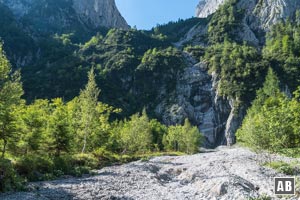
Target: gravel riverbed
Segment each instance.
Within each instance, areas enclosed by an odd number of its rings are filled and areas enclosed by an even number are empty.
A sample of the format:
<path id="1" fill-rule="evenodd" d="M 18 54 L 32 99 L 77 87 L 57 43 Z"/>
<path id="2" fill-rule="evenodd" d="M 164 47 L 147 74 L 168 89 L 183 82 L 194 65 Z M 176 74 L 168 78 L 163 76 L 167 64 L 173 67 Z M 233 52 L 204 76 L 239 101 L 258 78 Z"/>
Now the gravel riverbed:
<path id="1" fill-rule="evenodd" d="M 107 167 L 99 170 L 95 176 L 80 178 L 73 178 L 61 180 L 41 182 L 31 184 L 32 191 L 28 192 L 9 193 L 0 195 L 0 200 L 67 200 L 71 199 L 82 200 L 96 200 L 100 199 L 107 200 L 187 200 L 201 199 L 205 200 L 210 199 L 230 200 L 255 198 L 266 195 L 275 199 L 273 191 L 274 184 L 273 177 L 284 176 L 271 169 L 266 168 L 261 165 L 263 158 L 255 153 L 243 148 L 235 147 L 231 148 L 227 147 L 220 147 L 217 149 L 194 155 L 173 157 L 169 156 L 156 157 L 146 161 L 139 161 L 117 166 Z M 290 159 L 277 156 L 275 159 L 290 161 Z M 285 197 L 288 199 L 298 199 L 295 197 Z"/>

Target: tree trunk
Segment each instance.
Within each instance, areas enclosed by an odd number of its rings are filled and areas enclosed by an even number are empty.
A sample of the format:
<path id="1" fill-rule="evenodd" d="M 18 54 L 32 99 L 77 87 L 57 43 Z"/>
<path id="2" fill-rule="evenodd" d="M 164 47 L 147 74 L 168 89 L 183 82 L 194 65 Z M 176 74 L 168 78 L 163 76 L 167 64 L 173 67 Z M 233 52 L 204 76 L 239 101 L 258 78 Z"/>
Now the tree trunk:
<path id="1" fill-rule="evenodd" d="M 83 153 L 85 152 L 86 144 L 87 134 L 85 132 L 84 137 L 84 141 L 82 142 L 84 142 L 82 150 L 82 154 Z"/>
<path id="2" fill-rule="evenodd" d="M 2 158 L 4 158 L 6 150 L 7 142 L 8 141 L 4 139 L 4 141 L 3 139 L 4 143 L 2 151 Z"/>

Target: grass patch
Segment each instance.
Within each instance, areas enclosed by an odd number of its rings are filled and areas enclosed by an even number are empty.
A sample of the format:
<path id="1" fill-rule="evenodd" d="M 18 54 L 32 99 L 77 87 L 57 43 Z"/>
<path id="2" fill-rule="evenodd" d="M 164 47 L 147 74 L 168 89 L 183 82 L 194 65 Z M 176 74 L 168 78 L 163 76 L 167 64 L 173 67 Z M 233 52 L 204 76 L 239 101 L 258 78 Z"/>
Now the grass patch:
<path id="1" fill-rule="evenodd" d="M 300 163 L 298 162 L 287 163 L 282 161 L 273 161 L 275 162 L 266 163 L 265 166 L 269 167 L 276 170 L 278 172 L 288 175 L 298 175 L 300 172 Z"/>
<path id="2" fill-rule="evenodd" d="M 276 152 L 284 156 L 289 157 L 296 158 L 300 158 L 300 148 L 283 148 L 285 149 L 281 149 Z"/>

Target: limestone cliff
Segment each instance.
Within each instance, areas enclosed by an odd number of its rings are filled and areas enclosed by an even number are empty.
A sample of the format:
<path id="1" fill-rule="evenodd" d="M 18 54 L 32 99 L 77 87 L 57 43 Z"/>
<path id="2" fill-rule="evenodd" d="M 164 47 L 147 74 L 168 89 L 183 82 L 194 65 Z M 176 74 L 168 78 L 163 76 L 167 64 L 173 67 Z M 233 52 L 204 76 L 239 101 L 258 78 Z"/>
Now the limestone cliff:
<path id="1" fill-rule="evenodd" d="M 236 0 L 235 9 L 241 10 L 244 12 L 243 17 L 240 21 L 240 28 L 236 31 L 236 39 L 242 41 L 247 41 L 256 46 L 259 46 L 264 43 L 264 34 L 268 31 L 271 26 L 281 20 L 284 20 L 295 15 L 296 10 L 300 8 L 300 1 L 290 0 Z M 212 76 L 212 81 L 207 86 L 211 92 L 206 94 L 202 93 L 201 96 L 207 96 L 211 99 L 214 98 L 215 100 L 206 101 L 201 103 L 202 107 L 206 102 L 210 102 L 210 103 L 206 110 L 210 110 L 209 114 L 203 113 L 198 113 L 200 117 L 198 121 L 200 129 L 208 139 L 208 143 L 226 143 L 230 145 L 235 142 L 235 133 L 242 121 L 245 114 L 246 108 L 242 106 L 237 110 L 234 106 L 234 99 L 223 99 L 217 95 L 218 91 L 218 75 L 213 73 L 205 76 Z M 202 39 L 207 33 L 209 21 L 206 25 L 200 24 L 193 27 L 182 40 L 176 44 L 180 45 L 187 43 L 206 45 L 208 44 Z M 196 11 L 196 17 L 202 18 L 206 18 L 216 12 L 220 6 L 231 0 L 201 0 L 198 5 Z M 185 110 L 192 110 L 188 107 L 186 107 Z M 198 78 L 198 82 L 202 80 L 202 78 Z M 192 113 L 197 113 L 195 109 Z M 190 115 L 189 118 L 194 119 Z M 186 101 L 191 102 L 191 99 Z M 203 73 L 207 73 L 204 70 Z"/>
<path id="2" fill-rule="evenodd" d="M 277 22 L 282 19 L 286 19 L 294 15 L 295 11 L 300 8 L 300 1 L 292 0 L 237 0 L 238 4 L 238 8 L 245 11 L 245 18 L 244 22 L 251 28 L 255 29 L 260 28 L 266 30 L 273 24 Z M 201 0 L 198 5 L 196 9 L 196 17 L 205 18 L 212 14 L 223 4 L 228 0 Z"/>
<path id="3" fill-rule="evenodd" d="M 117 8 L 114 0 L 73 0 L 73 7 L 80 19 L 84 21 L 87 25 L 89 22 L 92 26 L 97 27 L 101 26 L 110 27 L 114 27 L 128 29 L 129 27 L 124 19 L 119 12 Z"/>
<path id="4" fill-rule="evenodd" d="M 97 28 L 101 26 L 112 28 L 122 28 L 126 29 L 130 27 L 129 26 L 119 12 L 117 8 L 114 0 L 0 0 L 0 2 L 4 4 L 9 7 L 15 16 L 20 19 L 24 18 L 28 19 L 32 16 L 37 17 L 48 17 L 49 20 L 54 19 L 55 23 L 67 25 L 71 23 L 76 24 L 76 23 L 83 24 L 88 28 L 92 29 Z"/>
<path id="5" fill-rule="evenodd" d="M 0 11 L 1 15 L 0 22 L 2 25 L 0 35 L 5 44 L 5 49 L 13 66 L 21 67 L 34 64 L 43 56 L 43 52 L 48 50 L 43 48 L 55 35 L 59 36 L 63 34 L 72 35 L 73 42 L 78 43 L 83 43 L 89 39 L 98 32 L 104 31 L 108 28 L 114 28 L 129 29 L 129 26 L 119 12 L 117 8 L 114 0 L 0 0 Z M 12 40 L 14 42 L 8 42 Z"/>
<path id="6" fill-rule="evenodd" d="M 219 7 L 219 6 L 223 4 L 226 0 L 201 0 L 197 6 L 196 11 L 196 17 L 203 18 L 205 18 L 214 13 Z"/>

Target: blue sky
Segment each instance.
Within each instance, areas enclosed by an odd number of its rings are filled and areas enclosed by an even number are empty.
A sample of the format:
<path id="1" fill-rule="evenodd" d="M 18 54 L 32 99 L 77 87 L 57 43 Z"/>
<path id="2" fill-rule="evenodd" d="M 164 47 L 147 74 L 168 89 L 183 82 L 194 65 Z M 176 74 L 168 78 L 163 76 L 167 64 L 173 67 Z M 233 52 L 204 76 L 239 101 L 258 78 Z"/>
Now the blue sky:
<path id="1" fill-rule="evenodd" d="M 184 19 L 189 18 L 194 16 L 196 7 L 199 1 L 200 0 L 116 0 L 116 4 L 122 15 L 125 18 L 129 25 L 133 26 L 136 25 L 138 29 L 150 29 L 158 24 L 162 24 L 166 23 L 170 21 L 175 21 L 179 19 L 179 18 Z"/>

